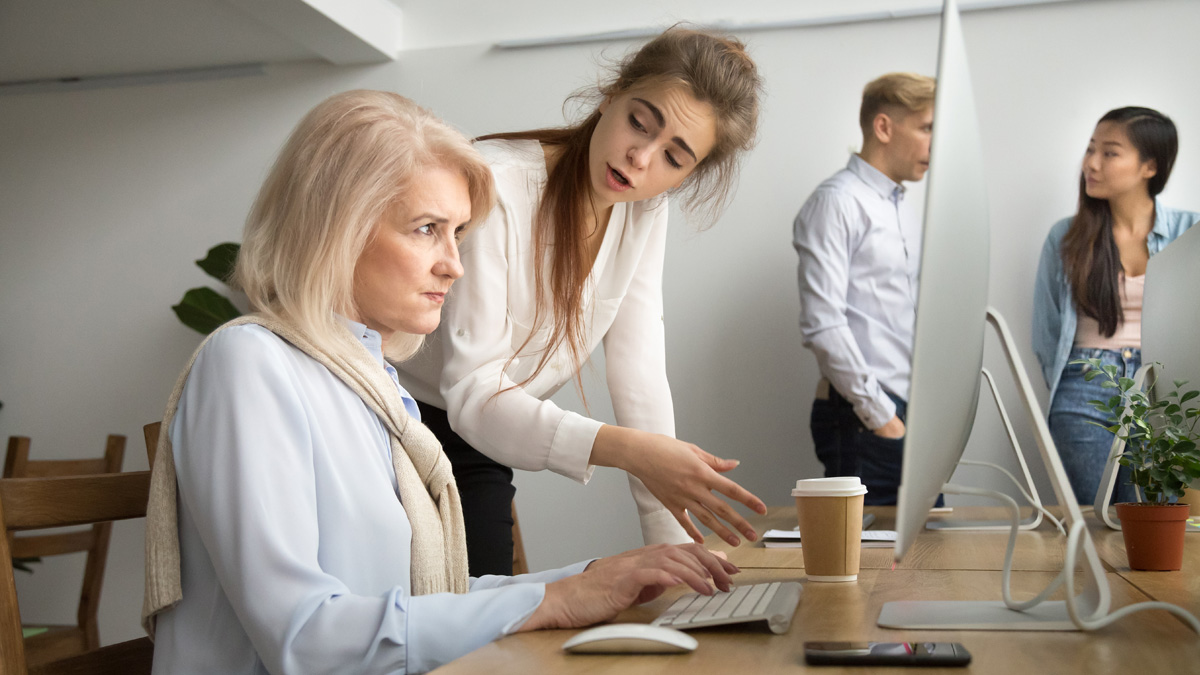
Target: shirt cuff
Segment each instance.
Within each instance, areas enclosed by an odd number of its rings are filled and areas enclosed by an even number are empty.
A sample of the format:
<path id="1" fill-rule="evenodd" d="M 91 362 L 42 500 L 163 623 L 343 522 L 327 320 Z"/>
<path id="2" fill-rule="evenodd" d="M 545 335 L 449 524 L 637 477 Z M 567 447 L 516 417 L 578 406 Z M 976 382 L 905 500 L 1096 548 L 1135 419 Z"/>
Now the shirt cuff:
<path id="1" fill-rule="evenodd" d="M 882 400 L 868 399 L 859 403 L 854 406 L 855 412 L 866 428 L 873 431 L 887 424 L 896 414 L 896 406 L 887 394 L 881 391 Z"/>
<path id="2" fill-rule="evenodd" d="M 411 673 L 424 673 L 518 630 L 532 615 L 545 597 L 545 584 L 530 583 L 479 591 L 457 596 L 443 593 L 408 597 L 407 602 L 407 655 L 406 672 Z"/>
<path id="3" fill-rule="evenodd" d="M 525 583 L 551 583 L 583 572 L 587 566 L 599 558 L 593 558 L 557 569 L 512 576 L 494 575 L 485 575 L 481 577 L 470 579 L 470 587 L 471 591 L 481 590 Z"/>
<path id="4" fill-rule="evenodd" d="M 640 521 L 644 542 L 647 546 L 658 544 L 679 544 L 692 543 L 693 539 L 689 536 L 670 511 L 665 508 L 640 515 Z"/>
<path id="5" fill-rule="evenodd" d="M 596 436 L 603 423 L 567 410 L 558 426 L 551 443 L 550 451 L 547 460 L 547 468 L 554 472 L 585 484 L 590 480 L 595 468 L 589 461 Z"/>

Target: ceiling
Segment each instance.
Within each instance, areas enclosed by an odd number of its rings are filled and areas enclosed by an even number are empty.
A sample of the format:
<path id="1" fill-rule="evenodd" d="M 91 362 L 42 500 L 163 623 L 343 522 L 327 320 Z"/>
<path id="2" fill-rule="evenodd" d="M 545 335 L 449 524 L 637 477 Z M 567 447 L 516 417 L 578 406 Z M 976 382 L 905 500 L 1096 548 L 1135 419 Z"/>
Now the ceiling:
<path id="1" fill-rule="evenodd" d="M 336 63 L 384 61 L 397 56 L 400 38 L 400 8 L 390 0 L 0 0 L 0 84 L 219 68 L 237 65 L 322 59 Z"/>
<path id="2" fill-rule="evenodd" d="M 468 44 L 521 45 L 575 41 L 623 39 L 612 32 L 625 31 L 624 39 L 647 34 L 682 20 L 739 30 L 759 30 L 936 15 L 942 0 L 754 0 L 732 9 L 728 0 L 651 0 L 617 5 L 576 0 L 0 0 L 0 93 L 95 86 L 140 78 L 165 80 L 215 76 L 262 64 L 314 60 L 338 64 L 383 62 L 397 58 L 403 50 Z M 1080 0 L 959 0 L 963 12 Z"/>

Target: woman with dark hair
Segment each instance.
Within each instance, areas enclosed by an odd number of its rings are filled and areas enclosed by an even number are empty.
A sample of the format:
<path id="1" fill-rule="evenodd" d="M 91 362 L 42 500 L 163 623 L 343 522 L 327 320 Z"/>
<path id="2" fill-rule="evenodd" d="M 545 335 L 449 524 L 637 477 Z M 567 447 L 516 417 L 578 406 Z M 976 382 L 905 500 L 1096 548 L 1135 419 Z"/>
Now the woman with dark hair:
<path id="1" fill-rule="evenodd" d="M 1113 434 L 1090 422 L 1109 424 L 1087 401 L 1108 398 L 1111 393 L 1100 387 L 1101 378 L 1088 383 L 1083 376 L 1088 367 L 1071 362 L 1094 358 L 1117 368 L 1121 377 L 1132 377 L 1140 366 L 1142 289 L 1148 259 L 1198 221 L 1200 214 L 1166 207 L 1157 199 L 1170 177 L 1178 147 L 1176 128 L 1168 117 L 1150 108 L 1126 107 L 1110 111 L 1100 119 L 1090 140 L 1082 164 L 1078 213 L 1055 224 L 1047 237 L 1040 260 L 1034 298 L 1033 345 L 1050 392 L 1049 426 L 1078 502 L 1088 504 L 1094 500 L 1113 440 Z M 1136 500 L 1126 467 L 1121 468 L 1116 500 L 1123 502 Z"/>
<path id="2" fill-rule="evenodd" d="M 752 540 L 755 532 L 714 490 L 764 513 L 763 502 L 721 474 L 737 465 L 675 438 L 673 405 L 666 375 L 662 280 L 668 214 L 667 193 L 682 189 L 686 206 L 718 213 L 734 186 L 739 156 L 753 145 L 758 117 L 759 75 L 743 45 L 734 39 L 676 27 L 662 33 L 618 65 L 613 78 L 593 92 L 598 103 L 581 122 L 567 127 L 492 135 L 476 142 L 496 177 L 499 205 L 462 250 L 465 278 L 447 302 L 442 327 L 430 338 L 431 347 L 401 366 L 403 383 L 422 404 L 422 416 L 438 436 L 452 462 L 463 499 L 472 574 L 502 574 L 511 571 L 512 468 L 553 471 L 585 483 L 597 464 L 627 471 L 646 543 L 678 543 L 701 537 L 688 512 L 736 546 L 738 540 L 721 519 Z M 617 425 L 610 425 L 560 408 L 548 399 L 568 380 L 579 382 L 581 367 L 603 340 L 607 381 Z"/>

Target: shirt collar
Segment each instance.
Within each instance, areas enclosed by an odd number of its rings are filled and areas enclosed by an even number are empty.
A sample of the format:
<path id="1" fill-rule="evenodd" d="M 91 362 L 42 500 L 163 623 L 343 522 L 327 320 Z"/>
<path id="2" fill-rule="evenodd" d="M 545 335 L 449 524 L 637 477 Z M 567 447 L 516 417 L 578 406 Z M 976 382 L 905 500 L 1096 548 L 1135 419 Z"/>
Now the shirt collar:
<path id="1" fill-rule="evenodd" d="M 882 197 L 897 203 L 903 199 L 906 189 L 903 185 L 895 182 L 863 159 L 858 154 L 853 153 L 846 167 L 868 186 Z"/>
<path id="2" fill-rule="evenodd" d="M 1170 235 L 1170 227 L 1164 209 L 1157 196 L 1154 198 L 1155 212 L 1155 218 L 1151 233 L 1159 238 L 1168 238 Z"/>
<path id="3" fill-rule="evenodd" d="M 387 367 L 383 354 L 382 347 L 382 337 L 380 333 L 369 328 L 363 324 L 353 321 L 339 314 L 335 313 L 335 317 L 342 323 L 380 364 L 382 366 Z"/>

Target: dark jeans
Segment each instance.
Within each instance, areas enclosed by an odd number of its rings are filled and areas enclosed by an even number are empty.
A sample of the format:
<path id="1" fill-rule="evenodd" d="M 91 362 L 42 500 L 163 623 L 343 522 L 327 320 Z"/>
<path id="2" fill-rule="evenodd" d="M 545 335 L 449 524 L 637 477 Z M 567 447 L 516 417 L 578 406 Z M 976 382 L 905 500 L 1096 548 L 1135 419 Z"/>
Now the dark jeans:
<path id="1" fill-rule="evenodd" d="M 1103 365 L 1116 365 L 1118 377 L 1132 378 L 1141 365 L 1141 349 L 1127 349 L 1120 351 L 1086 348 L 1073 348 L 1050 407 L 1048 425 L 1077 501 L 1082 504 L 1092 504 L 1099 489 L 1100 480 L 1108 462 L 1114 435 L 1097 424 L 1107 426 L 1112 423 L 1087 401 L 1094 400 L 1108 400 L 1114 390 L 1101 387 L 1107 378 L 1101 375 L 1088 382 L 1084 376 L 1091 366 L 1071 365 L 1071 361 L 1092 358 L 1100 359 Z M 1111 503 L 1136 501 L 1135 487 L 1130 483 L 1130 468 L 1120 467 Z"/>
<path id="2" fill-rule="evenodd" d="M 826 477 L 845 476 L 858 476 L 869 490 L 864 498 L 865 505 L 895 505 L 901 476 L 904 439 L 889 439 L 877 435 L 863 425 L 854 411 L 852 405 L 830 385 L 828 399 L 814 399 L 810 422 L 810 426 L 818 459 L 824 464 Z M 895 395 L 887 393 L 896 405 L 896 414 L 903 422 L 906 418 L 906 402 Z M 942 506 L 943 498 L 939 496 L 937 504 Z"/>
<path id="3" fill-rule="evenodd" d="M 512 503 L 515 492 L 512 469 L 496 462 L 476 450 L 450 428 L 446 411 L 418 401 L 423 422 L 437 437 L 450 461 L 461 498 L 465 523 L 469 570 L 470 576 L 497 575 L 511 575 L 513 558 L 512 519 Z"/>

